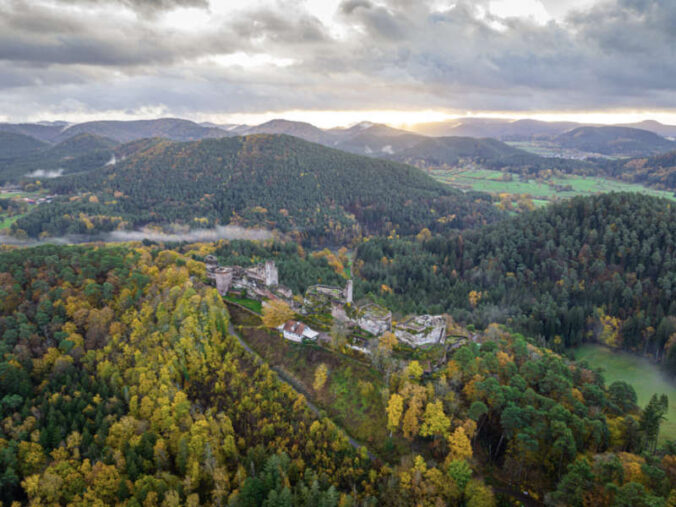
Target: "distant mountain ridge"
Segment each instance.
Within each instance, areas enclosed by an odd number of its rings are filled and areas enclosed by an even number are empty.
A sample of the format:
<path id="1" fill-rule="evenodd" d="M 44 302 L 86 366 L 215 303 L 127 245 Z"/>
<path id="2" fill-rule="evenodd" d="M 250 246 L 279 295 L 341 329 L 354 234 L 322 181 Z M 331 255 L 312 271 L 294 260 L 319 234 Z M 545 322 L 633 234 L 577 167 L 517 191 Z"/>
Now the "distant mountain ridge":
<path id="1" fill-rule="evenodd" d="M 162 138 L 178 141 L 190 141 L 203 139 L 262 134 L 284 134 L 356 154 L 413 164 L 423 168 L 454 165 L 462 161 L 488 162 L 497 167 L 502 167 L 501 160 L 516 160 L 536 165 L 543 164 L 545 159 L 493 139 L 476 139 L 452 137 L 433 138 L 375 123 L 363 122 L 348 128 L 336 128 L 324 130 L 308 123 L 277 119 L 255 126 L 200 124 L 185 120 L 167 118 L 156 120 L 144 120 L 128 122 L 112 121 L 90 122 L 66 126 L 36 126 L 36 131 L 53 143 L 61 143 L 73 137 L 85 134 L 109 139 L 122 144 L 148 138 Z M 34 132 L 24 125 L 0 124 L 0 132 Z M 3 171 L 0 167 L 0 177 L 21 175 L 20 171 Z M 49 135 L 44 135 L 43 127 L 49 129 Z"/>
<path id="2" fill-rule="evenodd" d="M 306 123 L 281 120 L 275 120 L 239 131 L 243 135 L 263 133 L 292 135 L 313 142 L 352 153 L 406 163 L 422 168 L 453 166 L 461 162 L 488 162 L 497 167 L 507 166 L 515 161 L 537 165 L 543 163 L 546 159 L 511 146 L 495 139 L 480 139 L 465 137 L 430 137 L 376 123 L 362 122 L 348 128 L 336 128 L 323 130 Z"/>
<path id="3" fill-rule="evenodd" d="M 445 136 L 490 137 L 505 141 L 525 141 L 551 138 L 580 127 L 603 127 L 607 125 L 588 123 L 582 123 L 565 121 L 551 122 L 529 119 L 508 119 L 469 117 L 437 122 L 424 123 L 413 126 L 411 130 L 421 134 L 438 137 Z M 662 137 L 676 137 L 676 125 L 666 125 L 654 120 L 646 120 L 641 122 L 610 125 L 616 127 L 626 127 L 650 131 Z"/>
<path id="4" fill-rule="evenodd" d="M 520 141 L 552 137 L 581 125 L 573 122 L 547 122 L 528 119 L 516 120 L 489 118 L 460 118 L 455 120 L 418 124 L 412 130 L 425 135 L 437 136 L 489 137 L 504 141 Z"/>
<path id="5" fill-rule="evenodd" d="M 180 141 L 188 141 L 209 138 L 225 137 L 224 131 L 218 128 L 201 126 L 193 121 L 173 118 L 164 118 L 155 120 L 119 121 L 96 121 L 72 125 L 63 129 L 58 139 L 63 140 L 76 134 L 87 133 L 109 138 L 122 143 L 144 138 L 160 137 Z"/>
<path id="6" fill-rule="evenodd" d="M 161 138 L 177 141 L 185 141 L 259 134 L 284 134 L 352 153 L 411 164 L 424 169 L 479 165 L 489 168 L 534 174 L 542 170 L 551 169 L 592 174 L 591 163 L 578 160 L 589 156 L 630 157 L 652 156 L 676 149 L 676 143 L 650 131 L 623 126 L 582 126 L 569 122 L 544 122 L 533 120 L 512 120 L 471 118 L 418 126 L 418 130 L 439 135 L 435 137 L 370 122 L 362 122 L 347 128 L 321 129 L 309 123 L 278 119 L 254 126 L 230 124 L 198 123 L 173 117 L 154 120 L 122 121 L 97 121 L 71 125 L 58 122 L 47 124 L 0 124 L 0 175 L 0 181 L 11 180 L 44 168 L 39 166 L 57 167 L 59 161 L 72 155 L 64 154 L 57 160 L 48 160 L 45 143 L 55 145 L 84 134 L 120 143 L 128 143 L 150 138 Z M 101 166 L 87 165 L 86 160 L 93 164 L 101 161 L 101 146 L 92 146 L 93 156 L 76 163 L 68 162 L 65 172 L 96 169 Z M 500 140 L 530 139 L 545 145 L 545 150 L 533 152 L 511 145 Z M 671 127 L 654 122 L 642 122 L 644 126 L 668 132 Z M 15 136 L 16 143 L 8 141 L 10 135 L 32 137 L 35 141 Z M 75 156 L 83 157 L 81 149 Z"/>

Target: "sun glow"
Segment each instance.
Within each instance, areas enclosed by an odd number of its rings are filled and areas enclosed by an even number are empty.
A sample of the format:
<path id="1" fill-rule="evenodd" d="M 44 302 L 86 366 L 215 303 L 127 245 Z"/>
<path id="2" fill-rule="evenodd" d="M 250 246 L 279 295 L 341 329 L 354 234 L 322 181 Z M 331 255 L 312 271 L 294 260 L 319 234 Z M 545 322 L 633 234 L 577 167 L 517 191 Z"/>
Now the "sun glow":
<path id="1" fill-rule="evenodd" d="M 283 111 L 248 114 L 244 113 L 225 115 L 221 119 L 228 123 L 248 124 L 252 125 L 259 124 L 274 119 L 281 118 L 294 121 L 301 121 L 311 123 L 321 128 L 328 128 L 352 125 L 362 121 L 367 121 L 375 123 L 383 123 L 398 127 L 404 127 L 427 122 L 446 121 L 454 116 L 444 112 L 429 110 L 415 111 L 379 110 L 337 110 L 323 111 L 300 110 Z"/>
<path id="2" fill-rule="evenodd" d="M 517 111 L 478 111 L 450 112 L 434 110 L 407 111 L 391 110 L 356 110 L 330 111 L 292 110 L 260 113 L 240 113 L 224 115 L 211 115 L 199 118 L 205 121 L 256 125 L 277 118 L 311 123 L 321 128 L 327 128 L 351 125 L 363 121 L 381 123 L 400 128 L 412 128 L 417 124 L 439 122 L 472 117 L 490 118 L 511 120 L 528 119 L 552 122 L 561 121 L 568 121 L 589 124 L 619 124 L 640 122 L 646 120 L 654 120 L 666 124 L 676 124 L 676 111 L 589 111 L 567 112 L 547 111 L 539 112 Z"/>
<path id="3" fill-rule="evenodd" d="M 164 105 L 129 110 L 90 111 L 83 107 L 62 108 L 51 112 L 23 118 L 22 121 L 46 121 L 65 120 L 73 123 L 105 119 L 112 120 L 124 120 L 153 119 L 162 117 L 179 116 L 193 121 L 226 124 L 240 124 L 257 125 L 273 119 L 282 119 L 307 122 L 322 128 L 345 127 L 364 121 L 387 124 L 393 127 L 414 130 L 416 125 L 467 118 L 491 118 L 509 120 L 530 119 L 550 122 L 567 121 L 588 124 L 615 124 L 636 123 L 646 120 L 654 120 L 664 124 L 676 125 L 676 111 L 590 111 L 568 112 L 546 111 L 533 112 L 523 111 L 450 111 L 428 110 L 407 111 L 395 110 L 301 110 L 271 111 L 259 113 L 199 113 L 183 115 L 174 113 Z M 0 121 L 10 121 L 10 118 L 0 114 Z"/>

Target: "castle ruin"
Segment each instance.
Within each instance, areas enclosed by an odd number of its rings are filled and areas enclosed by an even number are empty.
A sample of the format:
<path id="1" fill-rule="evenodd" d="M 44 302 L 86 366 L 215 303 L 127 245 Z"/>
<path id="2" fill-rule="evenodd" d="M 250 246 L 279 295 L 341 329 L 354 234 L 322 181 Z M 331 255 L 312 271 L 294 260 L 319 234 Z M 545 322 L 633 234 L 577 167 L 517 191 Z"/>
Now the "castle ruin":
<path id="1" fill-rule="evenodd" d="M 393 331 L 398 340 L 411 346 L 415 347 L 443 342 L 446 336 L 446 319 L 440 315 L 435 316 L 431 315 L 417 315 L 398 323 L 394 326 Z"/>
<path id="2" fill-rule="evenodd" d="M 274 261 L 270 260 L 260 264 L 245 268 L 240 266 L 219 266 L 217 259 L 213 256 L 207 256 L 205 262 L 207 269 L 207 277 L 215 282 L 219 294 L 224 295 L 233 290 L 241 290 L 254 299 L 259 299 L 275 297 L 292 298 L 292 292 L 287 288 L 279 285 L 279 279 L 278 270 Z"/>

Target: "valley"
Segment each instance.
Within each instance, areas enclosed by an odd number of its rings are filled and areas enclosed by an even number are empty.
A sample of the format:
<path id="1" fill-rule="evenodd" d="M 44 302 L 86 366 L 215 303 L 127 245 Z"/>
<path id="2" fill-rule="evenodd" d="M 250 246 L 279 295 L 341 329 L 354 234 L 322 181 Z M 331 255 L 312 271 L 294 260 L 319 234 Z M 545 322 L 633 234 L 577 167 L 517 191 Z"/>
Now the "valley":
<path id="1" fill-rule="evenodd" d="M 676 507 L 676 1 L 660 0 L 0 0 L 0 507 Z"/>
<path id="2" fill-rule="evenodd" d="M 546 178 L 534 178 L 523 180 L 529 176 L 522 177 L 518 174 L 479 168 L 455 169 L 453 170 L 433 169 L 428 172 L 431 176 L 441 182 L 463 190 L 470 190 L 489 193 L 500 200 L 500 194 L 508 194 L 518 206 L 518 200 L 524 196 L 532 201 L 535 206 L 543 206 L 550 202 L 580 195 L 591 195 L 608 192 L 632 192 L 664 198 L 676 201 L 676 193 L 669 191 L 657 190 L 640 185 L 603 177 L 563 175 Z"/>
<path id="3" fill-rule="evenodd" d="M 667 498 L 674 435 L 674 410 L 652 394 L 676 395 L 664 376 L 676 372 L 676 307 L 673 302 L 676 223 L 673 192 L 597 175 L 597 162 L 550 159 L 524 153 L 499 141 L 464 138 L 427 139 L 362 125 L 350 149 L 359 153 L 363 135 L 404 137 L 407 149 L 354 154 L 286 134 L 287 123 L 241 136 L 216 136 L 212 126 L 201 140 L 128 139 L 140 127 L 106 123 L 95 130 L 116 139 L 107 143 L 83 131 L 50 147 L 25 141 L 33 159 L 10 163 L 8 190 L 0 199 L 5 244 L 0 250 L 0 414 L 7 423 L 0 433 L 1 497 L 44 502 L 94 497 L 133 503 L 156 493 L 190 502 L 259 505 L 261 496 L 326 499 L 327 505 L 398 504 L 512 505 L 527 498 L 535 504 L 584 503 L 576 485 L 582 468 L 594 499 L 626 495 L 650 499 Z M 660 156 L 633 163 L 649 179 L 671 174 Z M 61 172 L 61 160 L 76 161 L 53 178 L 25 176 L 35 160 L 52 160 L 44 166 Z M 605 480 L 605 463 L 632 470 L 642 489 L 626 477 L 610 485 Z M 44 490 L 30 485 L 76 477 L 71 486 Z M 116 487 L 109 490 L 95 480 L 103 472 Z M 172 135 L 202 135 L 182 124 Z M 293 132 L 308 137 L 320 134 L 293 124 Z M 657 359 L 653 365 L 637 357 L 644 352 Z M 81 457 L 98 463 L 95 474 Z M 285 478 L 276 486 L 269 473 Z M 567 357 L 577 349 L 581 363 Z"/>

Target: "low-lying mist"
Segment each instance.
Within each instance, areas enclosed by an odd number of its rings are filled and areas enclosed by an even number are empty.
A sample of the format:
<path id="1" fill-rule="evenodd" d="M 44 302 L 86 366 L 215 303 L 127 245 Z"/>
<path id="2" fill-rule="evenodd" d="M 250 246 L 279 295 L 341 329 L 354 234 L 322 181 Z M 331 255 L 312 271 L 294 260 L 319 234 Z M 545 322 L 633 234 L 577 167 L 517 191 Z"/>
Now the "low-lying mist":
<path id="1" fill-rule="evenodd" d="M 25 176 L 31 178 L 42 178 L 51 179 L 59 177 L 63 175 L 65 169 L 61 169 L 55 170 L 47 170 L 39 169 L 32 172 L 26 174 Z"/>
<path id="2" fill-rule="evenodd" d="M 182 232 L 176 232 L 166 233 L 148 229 L 133 231 L 114 231 L 105 234 L 91 235 L 81 235 L 77 234 L 46 238 L 38 240 L 34 239 L 24 240 L 6 235 L 0 235 L 0 244 L 23 246 L 33 246 L 43 244 L 74 244 L 98 242 L 108 242 L 112 243 L 148 240 L 160 242 L 209 242 L 223 239 L 238 240 L 264 240 L 273 238 L 273 232 L 263 229 L 251 229 L 229 225 L 227 226 L 218 226 L 212 229 L 195 229 Z"/>

